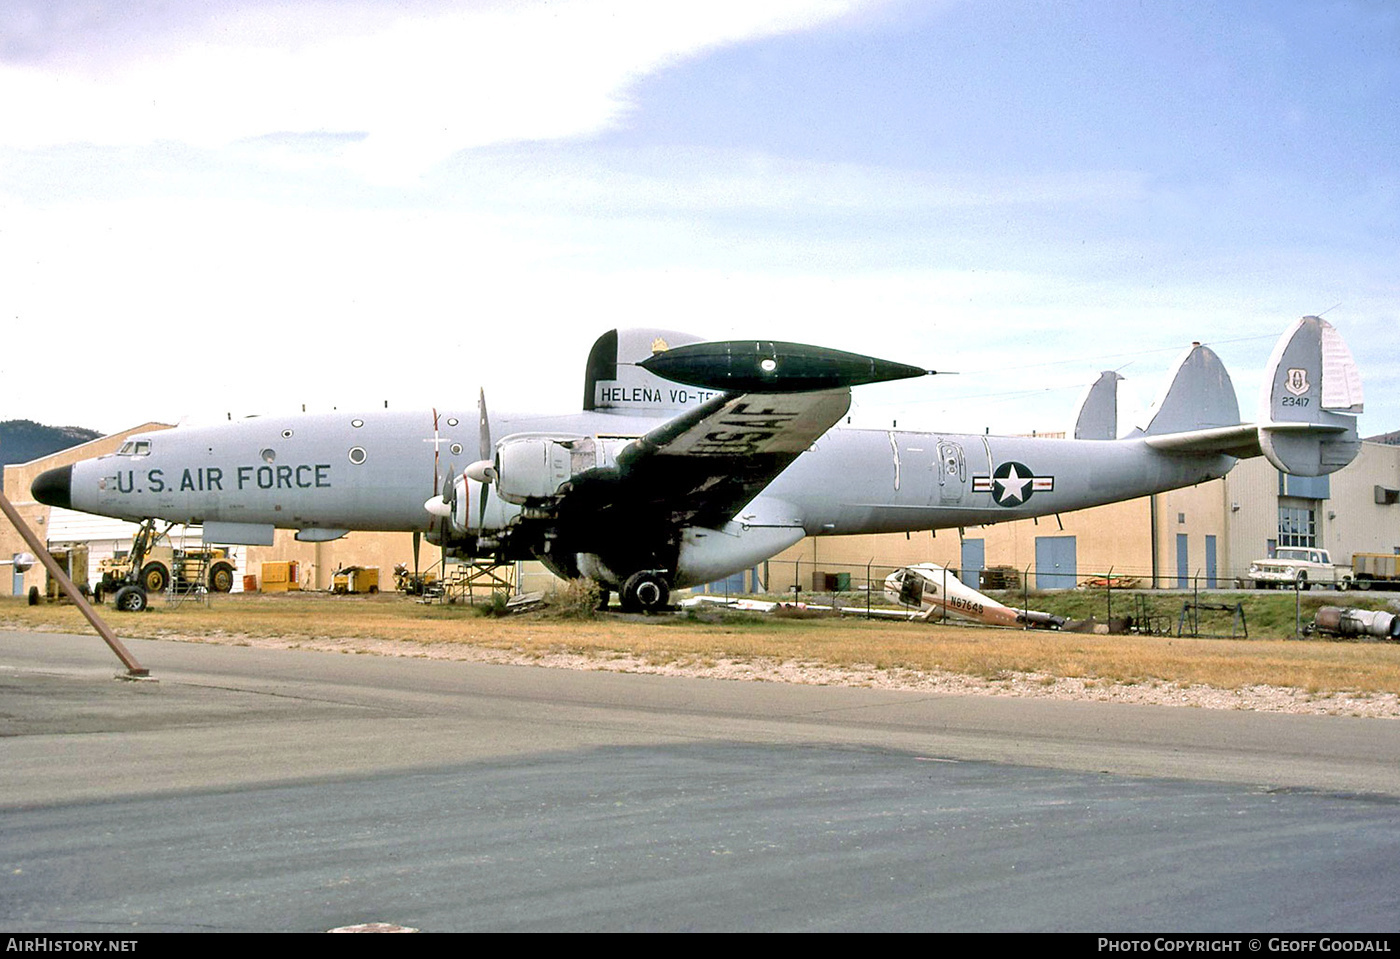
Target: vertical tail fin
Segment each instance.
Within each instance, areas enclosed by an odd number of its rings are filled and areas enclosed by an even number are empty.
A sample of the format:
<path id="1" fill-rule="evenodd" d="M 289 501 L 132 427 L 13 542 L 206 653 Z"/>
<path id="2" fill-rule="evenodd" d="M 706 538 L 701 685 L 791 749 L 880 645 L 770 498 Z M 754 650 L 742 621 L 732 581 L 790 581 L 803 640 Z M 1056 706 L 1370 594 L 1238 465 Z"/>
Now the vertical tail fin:
<path id="1" fill-rule="evenodd" d="M 1181 357 L 1168 387 L 1154 405 L 1151 420 L 1142 433 L 1151 436 L 1233 426 L 1240 424 L 1238 402 L 1231 378 L 1219 357 L 1208 347 L 1196 343 Z"/>
<path id="2" fill-rule="evenodd" d="M 1118 411 L 1117 406 L 1117 383 L 1123 378 L 1114 371 L 1103 371 L 1081 401 L 1073 434 L 1075 439 L 1112 440 L 1117 438 Z"/>
<path id="3" fill-rule="evenodd" d="M 1258 420 L 1259 443 L 1264 456 L 1281 471 L 1297 475 L 1323 475 L 1340 469 L 1355 457 L 1360 447 L 1355 418 L 1364 408 L 1361 379 L 1352 355 L 1338 332 L 1324 320 L 1311 315 L 1297 320 L 1277 343 L 1266 370 L 1266 378 Z"/>

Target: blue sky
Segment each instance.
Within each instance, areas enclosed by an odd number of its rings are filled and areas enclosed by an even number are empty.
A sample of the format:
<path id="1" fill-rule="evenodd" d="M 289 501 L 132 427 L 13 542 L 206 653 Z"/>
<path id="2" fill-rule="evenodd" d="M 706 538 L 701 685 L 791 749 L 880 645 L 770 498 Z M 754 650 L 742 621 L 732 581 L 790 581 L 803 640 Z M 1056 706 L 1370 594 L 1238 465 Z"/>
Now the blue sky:
<path id="1" fill-rule="evenodd" d="M 113 430 L 151 419 L 195 421 L 286 408 L 472 406 L 482 384 L 494 409 L 576 409 L 589 344 L 611 326 L 659 326 L 712 336 L 793 339 L 916 362 L 960 376 L 858 390 L 856 423 L 981 432 L 1065 429 L 1082 390 L 1102 368 L 1122 369 L 1124 406 L 1149 403 L 1173 359 L 1194 339 L 1213 344 L 1231 369 L 1246 419 L 1254 414 L 1260 373 L 1277 334 L 1297 315 L 1324 312 L 1350 342 L 1367 387 L 1363 434 L 1400 428 L 1400 18 L 1394 3 L 868 2 L 850 0 L 678 3 L 249 0 L 206 4 L 21 0 L 0 11 L 0 308 L 30 347 L 0 357 L 0 415 Z M 158 389 L 127 387 L 137 366 L 155 372 Z"/>

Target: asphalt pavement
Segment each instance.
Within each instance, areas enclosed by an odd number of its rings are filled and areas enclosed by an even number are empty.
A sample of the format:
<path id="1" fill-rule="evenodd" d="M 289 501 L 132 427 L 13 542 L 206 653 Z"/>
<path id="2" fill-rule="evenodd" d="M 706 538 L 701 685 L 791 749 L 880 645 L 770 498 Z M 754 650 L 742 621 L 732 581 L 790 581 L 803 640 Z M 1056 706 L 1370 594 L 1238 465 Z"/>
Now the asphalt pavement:
<path id="1" fill-rule="evenodd" d="M 676 678 L 154 641 L 129 643 L 155 681 L 118 681 L 119 666 L 96 638 L 0 632 L 0 928 L 8 932 L 311 931 L 377 920 L 428 930 L 1075 930 L 1099 932 L 1395 931 L 1400 901 L 1400 723 L 1392 721 Z"/>

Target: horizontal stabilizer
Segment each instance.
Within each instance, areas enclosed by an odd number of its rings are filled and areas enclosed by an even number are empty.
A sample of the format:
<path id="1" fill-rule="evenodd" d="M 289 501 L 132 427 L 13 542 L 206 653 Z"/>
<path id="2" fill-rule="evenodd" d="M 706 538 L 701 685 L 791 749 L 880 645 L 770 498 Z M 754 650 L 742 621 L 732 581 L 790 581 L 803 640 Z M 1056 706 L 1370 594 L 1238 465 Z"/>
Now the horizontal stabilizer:
<path id="1" fill-rule="evenodd" d="M 1352 462 L 1360 447 L 1355 415 L 1364 409 L 1360 376 L 1350 352 L 1339 333 L 1327 321 L 1311 316 L 1297 320 L 1278 342 L 1268 364 L 1259 418 L 1259 442 L 1263 455 L 1280 470 L 1296 475 L 1311 476 L 1329 474 Z"/>
<path id="2" fill-rule="evenodd" d="M 1166 452 L 1206 454 L 1222 454 L 1245 458 L 1261 455 L 1257 426 L 1250 424 L 1240 424 L 1232 427 L 1222 427 L 1151 436 L 1146 438 L 1146 442 L 1150 447 Z"/>
<path id="3" fill-rule="evenodd" d="M 1166 452 L 1189 454 L 1223 454 L 1242 458 L 1263 455 L 1277 468 L 1292 475 L 1315 476 L 1333 472 L 1350 463 L 1360 449 L 1355 413 L 1362 411 L 1361 379 L 1350 353 L 1336 329 L 1317 317 L 1304 317 L 1293 324 L 1278 341 L 1267 368 L 1259 420 L 1256 424 L 1224 425 L 1163 431 L 1155 430 L 1164 413 L 1172 411 L 1172 396 L 1182 378 L 1180 371 L 1144 441 L 1151 447 Z"/>

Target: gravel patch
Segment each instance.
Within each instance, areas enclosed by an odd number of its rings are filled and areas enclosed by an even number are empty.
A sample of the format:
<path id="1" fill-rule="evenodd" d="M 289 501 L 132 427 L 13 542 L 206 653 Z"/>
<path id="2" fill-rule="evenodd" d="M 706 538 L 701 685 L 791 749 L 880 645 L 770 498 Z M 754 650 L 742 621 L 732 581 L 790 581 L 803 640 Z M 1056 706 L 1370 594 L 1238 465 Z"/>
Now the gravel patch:
<path id="1" fill-rule="evenodd" d="M 454 643 L 415 643 L 356 638 L 276 639 L 235 635 L 207 637 L 172 634 L 164 639 L 269 648 L 293 648 L 335 652 L 673 676 L 924 691 L 938 694 L 1023 697 L 1318 715 L 1337 715 L 1392 719 L 1400 718 L 1400 697 L 1393 693 L 1315 693 L 1292 687 L 1248 686 L 1230 689 L 1152 681 L 1132 684 L 1008 671 L 989 678 L 946 672 L 869 666 L 835 667 L 817 662 L 783 661 L 768 658 L 651 662 L 619 652 L 594 656 L 563 652 L 529 654 Z"/>

